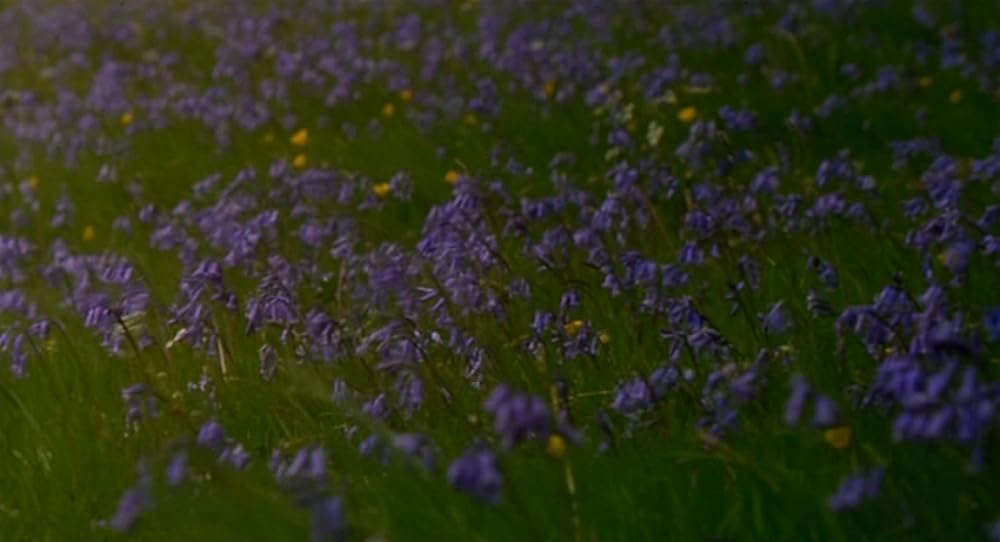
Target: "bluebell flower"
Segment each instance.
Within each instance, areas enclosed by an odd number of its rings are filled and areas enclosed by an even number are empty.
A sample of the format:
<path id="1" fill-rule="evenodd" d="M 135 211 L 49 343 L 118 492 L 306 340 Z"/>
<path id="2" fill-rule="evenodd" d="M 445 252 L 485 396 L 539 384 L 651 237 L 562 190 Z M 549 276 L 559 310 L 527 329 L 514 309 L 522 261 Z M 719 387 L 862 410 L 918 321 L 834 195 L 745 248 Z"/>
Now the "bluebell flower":
<path id="1" fill-rule="evenodd" d="M 743 60 L 746 65 L 751 66 L 756 66 L 760 64 L 765 60 L 766 52 L 763 44 L 759 42 L 756 42 L 752 44 L 745 50 Z"/>
<path id="2" fill-rule="evenodd" d="M 482 445 L 474 445 L 450 464 L 447 474 L 448 481 L 455 489 L 492 504 L 499 503 L 503 477 L 498 460 L 491 450 Z"/>
<path id="3" fill-rule="evenodd" d="M 168 485 L 173 486 L 177 486 L 184 482 L 188 475 L 188 451 L 183 449 L 176 452 L 172 455 L 165 472 L 165 479 Z"/>
<path id="4" fill-rule="evenodd" d="M 424 435 L 411 434 L 395 434 L 392 441 L 394 447 L 406 455 L 420 462 L 427 470 L 433 470 L 435 465 L 435 454 L 430 442 Z"/>
<path id="5" fill-rule="evenodd" d="M 768 313 L 763 316 L 762 321 L 763 330 L 766 334 L 775 336 L 782 335 L 788 331 L 791 327 L 791 321 L 783 307 L 784 301 L 778 301 L 769 309 Z"/>
<path id="6" fill-rule="evenodd" d="M 735 109 L 727 105 L 720 107 L 719 113 L 720 117 L 723 121 L 728 129 L 733 132 L 740 132 L 749 131 L 755 128 L 756 124 L 756 117 L 752 111 Z"/>
<path id="7" fill-rule="evenodd" d="M 143 514 L 153 507 L 153 501 L 148 487 L 137 487 L 129 488 L 122 496 L 119 501 L 114 515 L 109 519 L 108 524 L 113 530 L 121 532 L 129 531 Z"/>
<path id="8" fill-rule="evenodd" d="M 828 506 L 835 511 L 845 511 L 855 508 L 866 501 L 874 499 L 879 495 L 884 474 L 884 470 L 880 468 L 875 468 L 868 471 L 862 471 L 843 480 L 839 488 L 827 501 Z"/>
<path id="9" fill-rule="evenodd" d="M 139 479 L 135 485 L 125 491 L 120 498 L 114 514 L 106 523 L 112 529 L 119 532 L 126 532 L 132 529 L 141 516 L 153 508 L 154 502 L 152 493 L 153 489 L 153 481 L 146 460 L 142 459 L 138 462 L 137 469 Z"/>
<path id="10" fill-rule="evenodd" d="M 510 449 L 518 443 L 530 437 L 545 439 L 552 430 L 552 416 L 544 401 L 536 396 L 515 392 L 505 385 L 500 385 L 493 390 L 484 404 L 484 409 L 494 416 L 494 428 L 501 437 L 504 448 Z"/>
<path id="11" fill-rule="evenodd" d="M 835 425 L 839 420 L 839 410 L 836 404 L 826 396 L 821 394 L 817 394 L 814 409 L 813 426 L 823 428 Z"/>
<path id="12" fill-rule="evenodd" d="M 329 482 L 326 467 L 326 455 L 323 447 L 301 447 L 290 460 L 286 462 L 276 450 L 269 463 L 269 467 L 278 483 L 290 496 L 295 504 L 299 506 L 309 506 L 321 500 L 326 493 Z"/>
<path id="13" fill-rule="evenodd" d="M 767 167 L 756 173 L 750 184 L 750 191 L 753 193 L 773 193 L 780 187 L 780 170 L 776 167 Z"/>
<path id="14" fill-rule="evenodd" d="M 220 423 L 214 420 L 210 420 L 201 426 L 197 438 L 197 444 L 218 452 L 221 452 L 225 444 L 225 433 Z"/>
<path id="15" fill-rule="evenodd" d="M 312 506 L 312 527 L 311 538 L 313 542 L 325 542 L 342 540 L 347 536 L 348 526 L 342 498 L 334 496 L 324 498 Z"/>
<path id="16" fill-rule="evenodd" d="M 157 413 L 156 407 L 157 403 L 155 396 L 149 393 L 145 384 L 137 383 L 123 389 L 121 393 L 122 398 L 126 406 L 126 422 L 130 425 L 134 425 L 148 417 L 155 417 Z"/>
<path id="17" fill-rule="evenodd" d="M 689 242 L 684 245 L 678 258 L 681 264 L 696 265 L 700 265 L 704 263 L 704 257 L 703 252 L 694 242 Z"/>
<path id="18" fill-rule="evenodd" d="M 612 408 L 625 414 L 636 412 L 648 409 L 653 405 L 653 394 L 645 380 L 640 377 L 635 377 L 619 385 L 616 391 L 615 397 L 611 405 Z"/>
<path id="19" fill-rule="evenodd" d="M 1000 542 L 1000 520 L 996 520 L 987 526 L 987 534 L 991 542 Z"/>
<path id="20" fill-rule="evenodd" d="M 792 392 L 786 404 L 784 416 L 784 420 L 787 425 L 796 425 L 800 420 L 806 405 L 807 400 L 810 394 L 811 390 L 805 378 L 800 375 L 795 375 L 792 380 Z"/>
<path id="21" fill-rule="evenodd" d="M 679 372 L 675 366 L 672 365 L 668 366 L 662 366 L 655 369 L 651 372 L 648 378 L 649 387 L 656 399 L 661 399 L 665 397 L 667 392 L 675 388 L 679 379 Z"/>
<path id="22" fill-rule="evenodd" d="M 983 321 L 983 327 L 986 332 L 988 339 L 992 342 L 1000 341 L 1000 306 L 985 310 Z"/>
<path id="23" fill-rule="evenodd" d="M 237 443 L 226 446 L 219 455 L 218 461 L 223 464 L 227 464 L 238 470 L 242 470 L 246 468 L 250 460 L 250 455 L 245 449 L 242 444 Z"/>

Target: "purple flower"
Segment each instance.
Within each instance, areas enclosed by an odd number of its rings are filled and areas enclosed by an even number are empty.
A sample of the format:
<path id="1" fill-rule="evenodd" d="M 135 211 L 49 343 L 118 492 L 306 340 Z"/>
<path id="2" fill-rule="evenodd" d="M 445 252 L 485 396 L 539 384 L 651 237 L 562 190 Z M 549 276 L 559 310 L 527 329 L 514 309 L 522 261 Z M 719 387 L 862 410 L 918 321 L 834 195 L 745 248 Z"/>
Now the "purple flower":
<path id="1" fill-rule="evenodd" d="M 345 403 L 352 399 L 353 395 L 353 391 L 344 380 L 339 379 L 334 381 L 331 394 L 331 399 L 334 404 L 340 405 Z"/>
<path id="2" fill-rule="evenodd" d="M 839 281 L 837 272 L 833 265 L 829 262 L 811 255 L 808 260 L 807 267 L 816 273 L 820 279 L 829 290 L 834 290 L 838 287 Z"/>
<path id="3" fill-rule="evenodd" d="M 688 242 L 682 248 L 678 260 L 683 264 L 696 265 L 700 265 L 704 263 L 704 258 L 703 251 L 693 242 Z"/>
<path id="4" fill-rule="evenodd" d="M 137 467 L 139 479 L 135 485 L 124 492 L 119 501 L 114 515 L 108 520 L 107 525 L 112 529 L 119 532 L 129 531 L 143 514 L 151 509 L 154 504 L 152 493 L 153 485 L 152 474 L 148 471 L 146 460 L 140 460 Z"/>
<path id="5" fill-rule="evenodd" d="M 954 275 L 963 275 L 968 266 L 970 258 L 975 248 L 975 244 L 967 241 L 953 243 L 947 247 L 940 255 L 943 265 Z"/>
<path id="6" fill-rule="evenodd" d="M 983 321 L 983 326 L 990 341 L 993 342 L 1000 341 L 1000 306 L 988 309 L 984 314 Z"/>
<path id="7" fill-rule="evenodd" d="M 450 484 L 457 490 L 494 505 L 499 502 L 502 483 L 502 476 L 498 460 L 491 450 L 482 445 L 474 445 L 461 456 L 454 460 L 448 468 L 447 477 Z"/>
<path id="8" fill-rule="evenodd" d="M 149 489 L 150 488 L 137 486 L 127 490 L 121 497 L 118 504 L 114 515 L 109 519 L 108 524 L 114 531 L 125 532 L 130 530 L 143 513 L 152 508 L 153 502 Z"/>
<path id="9" fill-rule="evenodd" d="M 751 66 L 757 66 L 764 60 L 766 53 L 763 43 L 756 42 L 752 44 L 745 50 L 743 60 L 746 65 Z"/>
<path id="10" fill-rule="evenodd" d="M 277 274 L 267 274 L 264 279 L 261 286 L 259 295 L 250 299 L 247 304 L 246 314 L 247 324 L 247 334 L 256 332 L 266 325 L 274 325 L 280 327 L 286 332 L 299 320 L 298 312 L 288 282 Z"/>
<path id="11" fill-rule="evenodd" d="M 1000 520 L 997 520 L 987 526 L 987 534 L 991 542 L 1000 542 Z"/>
<path id="12" fill-rule="evenodd" d="M 156 397 L 148 393 L 145 384 L 139 383 L 123 389 L 121 395 L 126 406 L 126 421 L 131 425 L 137 424 L 145 418 L 157 415 L 156 406 Z"/>
<path id="13" fill-rule="evenodd" d="M 773 305 L 766 315 L 763 317 L 762 321 L 764 332 L 769 335 L 782 335 L 788 331 L 791 327 L 791 322 L 786 312 L 783 307 L 785 301 L 779 301 Z"/>
<path id="14" fill-rule="evenodd" d="M 218 461 L 223 464 L 227 464 L 238 470 L 242 470 L 246 468 L 250 460 L 250 455 L 245 449 L 242 444 L 236 443 L 225 447 L 219 456 Z"/>
<path id="15" fill-rule="evenodd" d="M 724 104 L 719 111 L 719 115 L 729 130 L 733 132 L 740 132 L 749 131 L 755 128 L 756 124 L 756 117 L 752 111 L 737 109 Z"/>
<path id="16" fill-rule="evenodd" d="M 748 402 L 756 397 L 757 391 L 761 384 L 758 372 L 756 370 L 750 369 L 732 378 L 729 383 L 731 395 L 731 402 L 739 404 Z"/>
<path id="17" fill-rule="evenodd" d="M 923 4 L 915 4 L 911 9 L 911 13 L 914 20 L 919 24 L 925 28 L 930 29 L 934 28 L 936 25 L 936 20 L 933 13 L 931 13 Z"/>
<path id="18" fill-rule="evenodd" d="M 343 502 L 340 497 L 333 496 L 322 499 L 312 507 L 312 542 L 322 542 L 343 540 L 346 535 L 348 528 Z"/>
<path id="19" fill-rule="evenodd" d="M 651 408 L 653 404 L 653 394 L 645 380 L 640 377 L 635 377 L 619 385 L 614 399 L 611 405 L 612 408 L 622 413 L 627 414 L 644 410 Z"/>
<path id="20" fill-rule="evenodd" d="M 800 375 L 795 375 L 792 380 L 792 392 L 786 404 L 784 418 L 786 425 L 794 425 L 798 424 L 804 410 L 811 390 L 806 380 Z"/>
<path id="21" fill-rule="evenodd" d="M 326 465 L 326 455 L 323 447 L 301 447 L 290 461 L 285 461 L 277 449 L 273 454 L 269 466 L 278 483 L 291 497 L 294 503 L 299 506 L 309 506 L 319 501 L 326 492 L 328 484 Z"/>
<path id="22" fill-rule="evenodd" d="M 869 471 L 862 471 L 843 480 L 839 488 L 827 501 L 828 506 L 835 511 L 843 511 L 855 508 L 865 501 L 874 499 L 878 496 L 884 476 L 884 469 L 876 468 Z"/>
<path id="23" fill-rule="evenodd" d="M 543 400 L 531 395 L 515 392 L 505 385 L 500 385 L 494 389 L 484 404 L 484 409 L 494 416 L 494 427 L 497 433 L 501 436 L 503 445 L 507 449 L 513 448 L 516 444 L 530 437 L 545 439 L 551 431 L 552 418 L 548 408 Z"/>
<path id="24" fill-rule="evenodd" d="M 371 434 L 359 443 L 358 447 L 358 451 L 360 455 L 367 457 L 373 456 L 377 453 L 381 452 L 383 462 L 387 460 L 387 456 L 385 456 L 385 450 L 381 440 L 377 434 Z"/>
<path id="25" fill-rule="evenodd" d="M 214 420 L 210 420 L 201 426 L 197 438 L 198 444 L 214 451 L 221 452 L 225 444 L 225 435 L 221 424 Z"/>
<path id="26" fill-rule="evenodd" d="M 426 437 L 416 434 L 398 434 L 393 436 L 393 446 L 408 456 L 420 461 L 426 469 L 431 470 L 434 468 L 435 460 L 435 454 L 430 442 Z"/>
<path id="27" fill-rule="evenodd" d="M 753 193 L 772 193 L 776 191 L 780 184 L 780 170 L 776 167 L 768 167 L 756 173 L 750 185 L 750 191 Z"/>
<path id="28" fill-rule="evenodd" d="M 653 370 L 648 377 L 648 383 L 656 399 L 663 399 L 668 391 L 672 389 L 676 386 L 679 379 L 679 372 L 675 366 L 662 366 Z"/>
<path id="29" fill-rule="evenodd" d="M 826 396 L 821 394 L 817 394 L 814 409 L 813 426 L 822 428 L 833 426 L 838 422 L 839 416 L 839 410 L 836 404 Z"/>
<path id="30" fill-rule="evenodd" d="M 384 420 L 388 415 L 388 408 L 386 405 L 386 397 L 384 393 L 380 393 L 374 398 L 362 404 L 362 413 L 379 420 Z"/>
<path id="31" fill-rule="evenodd" d="M 188 474 L 188 454 L 187 450 L 178 450 L 172 457 L 166 469 L 165 478 L 168 485 L 173 486 L 177 486 L 184 482 Z"/>

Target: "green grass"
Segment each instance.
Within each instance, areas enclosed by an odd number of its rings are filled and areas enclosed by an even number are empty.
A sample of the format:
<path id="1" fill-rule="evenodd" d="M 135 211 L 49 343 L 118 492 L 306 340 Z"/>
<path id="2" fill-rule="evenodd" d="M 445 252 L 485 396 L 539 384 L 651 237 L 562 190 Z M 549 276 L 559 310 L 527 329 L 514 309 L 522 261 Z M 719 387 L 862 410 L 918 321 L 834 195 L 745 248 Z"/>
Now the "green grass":
<path id="1" fill-rule="evenodd" d="M 835 264 L 842 286 L 827 298 L 836 310 L 870 301 L 899 271 L 912 292 L 922 291 L 920 258 L 904 246 L 901 197 L 914 191 L 918 171 L 892 171 L 888 141 L 922 135 L 938 136 L 945 150 L 963 159 L 983 156 L 1000 125 L 997 95 L 982 92 L 953 73 L 928 72 L 934 85 L 860 103 L 826 123 L 812 137 L 792 138 L 783 121 L 789 109 L 812 110 L 832 91 L 849 88 L 837 71 L 844 62 L 857 62 L 868 75 L 884 64 L 907 66 L 906 78 L 920 77 L 904 45 L 914 38 L 937 39 L 910 22 L 908 1 L 889 1 L 867 11 L 849 32 L 831 23 L 803 42 L 773 34 L 753 20 L 733 19 L 746 36 L 737 47 L 726 51 L 680 48 L 683 64 L 718 78 L 706 95 L 677 89 L 678 105 L 644 99 L 636 81 L 623 79 L 621 103 L 633 103 L 637 139 L 654 120 L 665 127 L 663 142 L 643 155 L 667 161 L 688 130 L 674 119 L 680 106 L 693 105 L 709 117 L 723 104 L 753 106 L 761 128 L 732 138 L 731 145 L 753 148 L 756 160 L 717 181 L 744 187 L 757 167 L 773 163 L 780 140 L 790 153 L 792 172 L 782 187 L 814 195 L 817 163 L 845 147 L 880 181 L 880 195 L 867 201 L 873 214 L 893 227 L 876 236 L 856 224 L 836 219 L 824 233 L 776 235 L 755 246 L 722 238 L 722 257 L 695 271 L 686 292 L 733 346 L 739 365 L 750 362 L 762 346 L 785 347 L 793 362 L 771 364 L 762 397 L 741 409 L 742 431 L 709 447 L 693 425 L 702 413 L 683 389 L 660 407 L 655 425 L 626 436 L 619 416 L 614 446 L 603 454 L 594 412 L 609 406 L 616 384 L 638 372 L 645 374 L 667 359 L 662 317 L 640 313 L 640 294 L 610 295 L 579 253 L 559 272 L 548 272 L 523 254 L 519 239 L 500 238 L 499 249 L 511 268 L 489 278 L 497 282 L 521 275 L 534 286 L 532 299 L 510 301 L 507 321 L 453 312 L 490 355 L 483 391 L 472 388 L 463 376 L 464 364 L 445 348 L 427 352 L 425 407 L 408 420 L 391 418 L 387 424 L 359 419 L 357 404 L 338 406 L 329 399 L 333 381 L 342 378 L 367 395 L 392 386 L 393 378 L 370 370 L 374 356 L 355 357 L 337 364 L 295 363 L 292 348 L 277 344 L 277 333 L 246 336 L 242 316 L 221 314 L 217 324 L 227 351 L 225 376 L 217 360 L 184 346 L 111 355 L 38 273 L 17 286 L 66 327 L 32 353 L 25 379 L 0 370 L 0 540 L 301 540 L 309 538 L 310 516 L 286 499 L 266 467 L 271 451 L 316 443 L 326 448 L 332 489 L 345 498 L 353 539 L 422 540 L 965 540 L 985 536 L 984 526 L 1000 514 L 992 483 L 1000 474 L 994 461 L 975 477 L 964 469 L 969 450 L 954 445 L 894 443 L 890 419 L 871 410 L 846 412 L 854 436 L 848 449 L 832 449 L 819 430 L 786 427 L 781 421 L 790 373 L 801 372 L 842 405 L 848 405 L 847 387 L 869 380 L 877 364 L 855 340 L 839 355 L 831 320 L 811 319 L 803 295 L 818 283 L 806 268 L 806 250 Z M 546 166 L 556 152 L 573 151 L 579 160 L 567 171 L 575 183 L 599 197 L 611 189 L 604 146 L 588 145 L 592 122 L 607 122 L 578 98 L 560 105 L 538 100 L 523 88 L 502 91 L 503 113 L 472 126 L 456 115 L 421 133 L 405 116 L 411 110 L 379 81 L 360 87 L 358 101 L 328 108 L 317 90 L 289 85 L 290 110 L 309 132 L 308 160 L 381 181 L 405 170 L 415 182 L 412 201 L 387 200 L 376 210 L 336 209 L 358 221 L 364 251 L 390 241 L 412 250 L 430 207 L 447 202 L 452 190 L 442 179 L 449 169 L 502 181 L 514 196 L 537 197 L 555 192 Z M 57 237 L 81 253 L 117 252 L 133 261 L 154 299 L 145 324 L 160 345 L 172 338 L 165 308 L 175 300 L 182 268 L 175 254 L 148 248 L 149 226 L 138 224 L 132 234 L 111 231 L 113 218 L 140 210 L 125 187 L 134 180 L 164 210 L 189 197 L 190 185 L 216 172 L 227 182 L 241 169 L 254 168 L 261 180 L 256 194 L 266 199 L 270 162 L 300 152 L 287 142 L 291 132 L 275 122 L 249 133 L 233 129 L 231 147 L 222 150 L 206 127 L 185 120 L 129 134 L 109 115 L 101 129 L 125 145 L 123 153 L 104 157 L 86 152 L 70 167 L 35 146 L 0 133 L 4 181 L 17 184 L 37 174 L 40 209 L 20 233 L 40 248 L 37 264 Z M 481 407 L 484 394 L 502 381 L 547 398 L 556 375 L 570 383 L 573 413 L 588 438 L 559 460 L 533 442 L 501 455 L 504 495 L 497 507 L 478 502 L 450 488 L 443 471 L 476 437 L 496 442 L 490 420 Z M 541 363 L 520 349 L 535 309 L 555 307 L 568 284 L 579 285 L 584 303 L 578 315 L 611 338 L 595 359 L 564 360 L 552 345 Z M 193 480 L 176 490 L 159 479 L 172 451 L 191 442 L 200 424 L 213 416 L 252 454 L 251 466 L 242 473 L 222 466 L 205 450 L 192 452 Z M 438 470 L 428 473 L 398 458 L 386 465 L 357 453 L 358 441 L 368 434 L 405 430 L 427 434 L 438 450 Z M 165 20 L 162 37 L 148 27 L 143 43 L 187 58 L 186 83 L 208 86 L 216 38 Z M 678 234 L 687 208 L 681 196 L 650 202 L 662 230 L 633 231 L 627 245 L 659 261 L 673 260 L 683 243 Z M 135 467 L 145 457 L 157 475 L 156 505 L 123 536 L 98 525 L 137 478 Z M 825 503 L 845 475 L 872 464 L 888 467 L 883 494 L 857 511 L 836 514 Z M 964 287 L 948 289 L 954 300 L 972 316 L 1000 302 L 1000 276 L 987 257 L 976 256 Z M 796 91 L 779 95 L 761 76 L 740 87 L 744 45 L 763 39 L 776 65 L 803 78 Z M 762 287 L 743 298 L 750 317 L 731 315 L 723 295 L 739 256 L 749 250 L 762 267 Z M 145 420 L 135 432 L 126 427 L 121 389 L 144 380 L 160 395 L 159 416 Z M 0 78 L 0 88 L 32 88 L 51 97 L 54 85 L 35 73 L 61 54 L 40 52 Z M 760 337 L 755 316 L 784 298 L 797 327 L 778 344 Z M 620 18 L 620 39 L 604 46 L 610 51 L 636 51 L 663 60 L 649 30 L 630 32 L 633 19 Z M 283 215 L 282 237 L 267 248 L 291 259 L 313 259 L 330 272 L 340 273 L 337 261 L 310 253 L 292 241 L 296 225 Z M 380 10 L 362 6 L 343 16 L 380 28 L 412 7 L 390 1 Z M 479 73 L 502 77 L 493 67 L 449 61 L 444 70 L 467 93 Z M 485 2 L 471 2 L 427 17 L 471 29 Z M 304 16 L 286 22 L 276 38 L 282 47 L 330 22 Z M 489 153 L 498 143 L 537 173 L 529 179 L 490 164 Z M 964 1 L 967 31 L 1000 25 L 1000 11 Z M 277 348 L 283 364 L 270 383 L 259 377 L 257 351 L 266 340 Z M 142 7 L 92 3 L 86 8 L 100 29 L 98 13 L 117 13 L 114 25 L 138 16 Z M 48 228 L 55 202 L 66 193 L 76 207 L 66 230 Z M 382 135 L 366 136 L 364 128 L 388 100 L 396 102 L 396 116 L 381 120 Z M 256 287 L 254 278 L 229 269 L 226 276 L 244 302 Z M 442 79 L 414 84 L 416 99 L 446 92 L 453 83 Z M 100 42 L 90 52 L 137 60 L 140 51 Z M 337 317 L 352 317 L 350 297 L 322 300 Z M 650 3 L 649 27 L 671 22 L 675 13 Z M 23 204 L 19 195 L 0 199 L 0 225 Z M 120 181 L 100 185 L 93 180 L 104 163 L 116 166 Z M 20 149 L 32 154 L 30 173 L 7 168 Z M 346 323 L 368 333 L 385 322 L 384 314 Z M 967 205 L 978 210 L 995 195 L 974 186 Z M 683 194 L 708 173 L 678 171 Z M 215 397 L 187 388 L 204 374 L 212 379 Z M 406 69 L 419 70 L 417 56 L 391 51 Z M 64 83 L 78 90 L 87 88 L 90 74 L 83 71 Z M 696 363 L 695 397 L 711 366 Z M 858 42 L 864 32 L 874 32 L 882 46 L 873 49 Z M 351 140 L 339 130 L 344 121 L 357 126 L 361 135 Z M 152 84 L 131 89 L 132 97 L 162 91 Z M 984 444 L 987 458 L 998 451 L 995 431 Z M 993 345 L 985 372 L 996 375 L 997 349 Z M 912 111 L 928 108 L 926 124 L 917 127 Z M 554 220 L 572 228 L 579 218 L 568 212 Z M 261 59 L 253 74 L 268 77 L 271 63 Z M 87 224 L 97 229 L 94 241 L 80 238 Z M 961 104 L 947 101 L 954 88 L 965 92 Z M 352 439 L 344 434 L 350 424 L 362 426 Z M 447 388 L 452 402 L 443 401 L 435 387 Z M 192 2 L 170 2 L 167 10 L 179 10 Z"/>

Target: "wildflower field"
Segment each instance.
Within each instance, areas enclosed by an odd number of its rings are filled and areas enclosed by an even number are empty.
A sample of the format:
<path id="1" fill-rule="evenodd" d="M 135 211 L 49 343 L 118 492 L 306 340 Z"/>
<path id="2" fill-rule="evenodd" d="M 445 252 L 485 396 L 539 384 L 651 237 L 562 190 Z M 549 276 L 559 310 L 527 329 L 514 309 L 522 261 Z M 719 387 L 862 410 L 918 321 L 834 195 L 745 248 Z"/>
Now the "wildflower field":
<path id="1" fill-rule="evenodd" d="M 411 540 L 730 541 L 1000 540 L 1000 4 L 993 0 L 164 0 L 85 1 L 10 0 L 0 10 L 0 540 L 407 541 Z"/>

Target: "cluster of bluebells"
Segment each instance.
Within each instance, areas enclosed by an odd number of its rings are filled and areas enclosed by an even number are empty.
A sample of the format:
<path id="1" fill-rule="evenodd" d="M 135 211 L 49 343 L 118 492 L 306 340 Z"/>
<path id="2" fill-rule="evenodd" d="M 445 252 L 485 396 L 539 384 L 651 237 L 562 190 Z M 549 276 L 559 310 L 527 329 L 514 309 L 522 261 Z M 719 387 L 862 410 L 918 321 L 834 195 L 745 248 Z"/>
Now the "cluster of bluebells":
<path id="1" fill-rule="evenodd" d="M 498 458 L 494 452 L 484 445 L 475 444 L 452 462 L 448 469 L 447 474 L 449 483 L 456 489 L 472 496 L 494 504 L 499 502 L 503 482 L 503 478 Z"/>
<path id="2" fill-rule="evenodd" d="M 484 406 L 485 410 L 493 416 L 495 421 L 494 426 L 504 447 L 509 449 L 519 442 L 532 437 L 540 439 L 546 438 L 552 430 L 552 418 L 548 408 L 542 399 L 530 395 L 516 392 L 502 385 L 493 390 L 487 399 Z"/>
<path id="3" fill-rule="evenodd" d="M 174 8 L 150 1 L 121 4 L 98 25 L 78 6 L 42 7 L 28 2 L 0 11 L 0 35 L 15 35 L 45 61 L 36 92 L 5 75 L 37 67 L 14 46 L 0 45 L 0 103 L 5 134 L 0 178 L 0 352 L 18 383 L 71 349 L 65 329 L 81 329 L 108 358 L 143 372 L 120 392 L 127 439 L 204 398 L 189 426 L 199 428 L 171 445 L 164 471 L 168 487 L 207 482 L 193 474 L 197 456 L 244 475 L 265 457 L 277 489 L 311 518 L 316 541 L 345 538 L 351 495 L 332 482 L 330 443 L 259 450 L 229 437 L 216 417 L 228 411 L 216 389 L 259 377 L 261 386 L 289 386 L 304 374 L 334 391 L 325 403 L 344 430 L 334 436 L 382 474 L 399 458 L 419 468 L 408 470 L 487 504 L 502 502 L 506 459 L 540 446 L 554 459 L 665 433 L 698 435 L 698 445 L 725 450 L 773 426 L 812 443 L 815 431 L 847 430 L 860 419 L 905 453 L 931 443 L 966 453 L 975 467 L 968 484 L 989 485 L 989 447 L 1000 425 L 1000 389 L 995 362 L 1000 341 L 1000 133 L 968 147 L 947 140 L 935 113 L 995 99 L 1000 83 L 1000 30 L 972 31 L 952 12 L 917 3 L 909 14 L 916 38 L 898 47 L 871 33 L 850 34 L 851 49 L 900 51 L 897 63 L 842 55 L 836 90 L 815 94 L 813 77 L 750 29 L 765 29 L 811 51 L 883 3 L 842 1 L 735 3 L 712 0 L 656 17 L 644 2 L 473 2 L 463 11 L 475 24 L 436 15 L 448 2 L 424 0 L 401 12 L 385 3 L 344 0 L 256 10 L 250 3 L 228 0 Z M 193 130 L 210 146 L 206 168 L 168 197 L 123 157 L 174 129 Z M 97 190 L 113 195 L 116 214 L 95 227 L 66 187 L 37 173 L 54 168 L 86 171 Z M 822 498 L 838 514 L 880 498 L 883 478 L 896 475 L 893 464 L 849 476 Z M 106 526 L 125 532 L 154 507 L 153 477 L 146 460 Z M 508 125 L 525 111 L 538 124 L 576 119 L 552 146 L 524 144 Z M 404 166 L 382 142 L 396 132 L 439 145 L 424 167 Z M 180 363 L 197 363 L 204 376 L 184 394 L 147 368 L 162 357 L 165 375 Z M 170 41 L 172 33 L 201 35 L 212 54 L 191 65 Z M 334 139 L 352 150 L 375 142 L 387 163 L 359 165 L 329 149 Z M 710 74 L 697 56 L 735 58 L 731 70 Z M 891 128 L 867 114 L 877 106 L 895 111 Z M 918 105 L 903 114 L 893 106 L 902 99 Z M 863 139 L 839 135 L 848 123 Z M 936 77 L 956 87 L 942 96 Z M 245 156 L 235 167 L 220 156 Z"/>
<path id="4" fill-rule="evenodd" d="M 289 495 L 295 504 L 310 511 L 312 519 L 312 537 L 314 541 L 341 540 L 347 533 L 347 521 L 342 498 L 330 494 L 325 452 L 323 447 L 302 447 L 289 459 L 285 460 L 279 450 L 275 450 L 270 459 L 269 467 L 277 482 Z"/>

